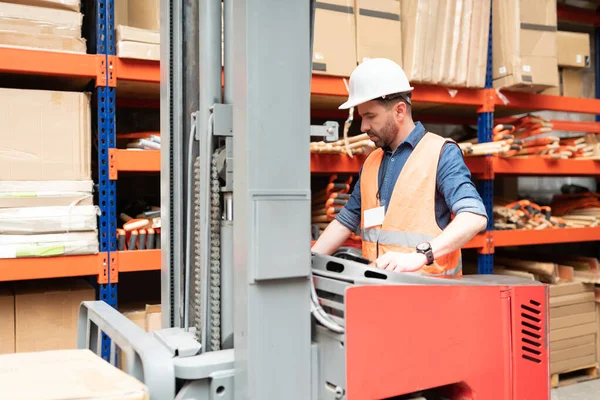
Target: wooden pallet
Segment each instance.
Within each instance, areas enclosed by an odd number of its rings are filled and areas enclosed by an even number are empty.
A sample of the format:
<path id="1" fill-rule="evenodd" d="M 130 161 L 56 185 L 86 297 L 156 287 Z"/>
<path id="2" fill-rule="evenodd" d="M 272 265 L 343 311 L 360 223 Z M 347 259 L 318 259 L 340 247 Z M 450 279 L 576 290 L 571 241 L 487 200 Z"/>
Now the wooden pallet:
<path id="1" fill-rule="evenodd" d="M 594 364 L 583 367 L 576 368 L 565 371 L 560 373 L 556 373 L 551 375 L 551 387 L 553 388 L 565 386 L 577 383 L 595 379 L 599 378 L 598 363 L 594 363 Z"/>

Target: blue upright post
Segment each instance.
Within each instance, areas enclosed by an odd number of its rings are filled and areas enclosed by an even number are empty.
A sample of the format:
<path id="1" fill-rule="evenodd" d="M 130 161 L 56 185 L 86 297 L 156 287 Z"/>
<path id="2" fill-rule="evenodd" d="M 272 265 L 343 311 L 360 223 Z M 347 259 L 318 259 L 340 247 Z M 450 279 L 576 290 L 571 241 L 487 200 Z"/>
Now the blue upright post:
<path id="1" fill-rule="evenodd" d="M 110 78 L 112 67 L 111 60 L 107 57 L 107 65 L 106 128 L 108 143 L 108 147 L 112 149 L 116 148 L 116 87 L 110 84 Z M 108 180 L 108 194 L 109 198 L 108 211 L 108 220 L 109 253 L 113 253 L 109 259 L 113 262 L 116 255 L 117 247 L 116 233 L 117 229 L 117 222 L 116 205 L 117 201 L 116 192 L 116 181 Z M 114 56 L 116 54 L 115 47 L 114 0 L 104 0 L 106 3 L 106 34 L 107 56 Z M 110 299 L 109 304 L 117 309 L 117 283 L 112 281 L 109 267 L 109 289 Z"/>
<path id="2" fill-rule="evenodd" d="M 110 282 L 110 272 L 111 252 L 116 251 L 116 211 L 115 182 L 109 179 L 109 148 L 115 147 L 114 120 L 114 90 L 108 86 L 109 66 L 107 56 L 104 65 L 106 69 L 105 73 L 106 79 L 105 83 L 96 87 L 97 97 L 98 143 L 98 167 L 99 205 L 101 212 L 99 219 L 99 251 L 107 253 L 108 284 L 99 284 L 100 299 L 111 305 L 116 307 L 116 288 Z M 108 16 L 108 3 L 113 0 L 96 0 L 95 6 L 96 22 L 96 54 L 107 55 L 110 47 L 114 48 L 114 39 L 110 42 L 107 34 Z M 109 362 L 110 355 L 110 339 L 103 332 L 102 337 L 102 357 Z M 112 9 L 110 21 L 112 26 Z"/>
<path id="3" fill-rule="evenodd" d="M 488 217 L 487 231 L 493 230 L 494 225 L 493 220 L 493 189 L 494 181 L 489 175 L 491 174 L 486 174 L 483 179 L 479 181 L 478 188 L 485 206 Z M 478 114 L 478 139 L 479 143 L 492 142 L 493 121 L 494 115 L 493 111 L 483 110 L 485 111 Z M 492 68 L 493 64 L 492 53 L 493 46 L 492 35 L 492 6 L 490 12 L 488 49 L 485 88 L 490 90 L 493 86 L 492 81 Z M 493 254 L 480 253 L 478 256 L 478 274 L 489 274 L 493 273 Z"/>

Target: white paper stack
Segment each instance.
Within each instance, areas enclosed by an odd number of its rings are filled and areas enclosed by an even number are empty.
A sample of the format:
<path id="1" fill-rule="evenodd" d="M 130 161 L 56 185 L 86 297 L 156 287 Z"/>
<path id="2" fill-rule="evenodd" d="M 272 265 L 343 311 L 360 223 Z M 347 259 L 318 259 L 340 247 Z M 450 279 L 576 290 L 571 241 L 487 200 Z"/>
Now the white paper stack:
<path id="1" fill-rule="evenodd" d="M 0 185 L 0 258 L 41 257 L 64 255 L 97 254 L 99 250 L 97 227 L 98 207 L 93 205 L 93 181 L 2 181 Z"/>

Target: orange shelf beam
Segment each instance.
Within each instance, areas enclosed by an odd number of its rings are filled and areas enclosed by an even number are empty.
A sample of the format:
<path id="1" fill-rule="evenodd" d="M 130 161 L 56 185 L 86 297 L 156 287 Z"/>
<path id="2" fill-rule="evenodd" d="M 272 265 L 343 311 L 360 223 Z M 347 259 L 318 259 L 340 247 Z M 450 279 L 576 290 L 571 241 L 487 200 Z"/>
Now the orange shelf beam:
<path id="1" fill-rule="evenodd" d="M 555 160 L 532 156 L 528 158 L 503 158 L 495 156 L 491 156 L 492 167 L 495 174 L 508 175 L 551 176 L 591 176 L 600 175 L 600 161 L 594 160 L 579 160 L 575 159 Z M 484 175 L 486 166 L 486 157 L 465 157 L 465 163 L 473 175 Z"/>
<path id="2" fill-rule="evenodd" d="M 493 231 L 494 243 L 494 247 L 518 246 L 527 245 L 550 244 L 579 242 L 596 241 L 600 241 L 600 227 L 595 227 L 591 228 L 563 228 L 536 230 L 503 230 Z"/>
<path id="3" fill-rule="evenodd" d="M 16 48 L 0 48 L 0 73 L 32 74 L 46 76 L 81 77 L 93 79 L 98 75 L 99 63 L 97 55 L 87 54 L 79 54 Z"/>
<path id="4" fill-rule="evenodd" d="M 445 87 L 432 85 L 413 84 L 414 90 L 412 96 L 412 100 L 416 102 L 479 106 L 484 103 L 485 90 L 475 89 L 460 89 L 454 92 Z M 348 97 L 348 92 L 344 82 L 344 78 L 340 77 L 313 74 L 312 78 L 311 91 L 312 95 L 343 97 Z"/>
<path id="5" fill-rule="evenodd" d="M 142 250 L 122 251 L 118 252 L 118 264 L 119 272 L 135 272 L 142 271 L 161 270 L 161 253 L 160 249 L 154 249 L 152 250 Z"/>
<path id="6" fill-rule="evenodd" d="M 99 275 L 99 282 L 103 281 L 100 276 L 104 274 L 104 266 L 106 262 L 106 253 L 100 253 L 96 255 L 82 255 L 50 257 L 28 258 L 4 259 L 0 260 L 0 282 L 37 279 L 58 278 Z"/>
<path id="7" fill-rule="evenodd" d="M 323 154 L 311 153 L 311 173 L 320 174 L 333 174 L 337 173 L 352 174 L 358 173 L 365 159 L 365 157 L 361 155 L 356 155 L 352 158 L 346 155 L 328 154 Z"/>
<path id="8" fill-rule="evenodd" d="M 485 243 L 486 237 L 485 233 L 481 233 L 477 235 L 470 241 L 461 248 L 465 249 L 474 249 L 483 248 Z"/>
<path id="9" fill-rule="evenodd" d="M 133 150 L 117 149 L 116 166 L 118 171 L 131 172 L 160 172 L 161 167 L 160 150 Z"/>
<path id="10" fill-rule="evenodd" d="M 494 93 L 494 101 L 496 109 L 506 108 L 532 111 L 533 110 L 563 111 L 567 112 L 597 114 L 600 109 L 600 99 L 576 98 L 571 97 L 557 96 L 518 92 L 502 91 L 502 94 L 507 98 L 508 103 L 504 104 L 503 100 Z"/>
<path id="11" fill-rule="evenodd" d="M 160 83 L 160 63 L 156 61 L 129 59 L 124 59 L 116 58 L 116 71 L 117 79 L 122 80 L 155 83 Z"/>

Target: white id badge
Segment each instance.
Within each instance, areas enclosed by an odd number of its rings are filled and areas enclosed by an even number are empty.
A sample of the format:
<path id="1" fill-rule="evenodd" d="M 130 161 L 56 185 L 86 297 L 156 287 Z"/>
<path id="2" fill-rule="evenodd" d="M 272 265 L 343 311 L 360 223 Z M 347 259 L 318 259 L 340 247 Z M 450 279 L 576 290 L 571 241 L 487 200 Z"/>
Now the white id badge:
<path id="1" fill-rule="evenodd" d="M 385 214 L 385 207 L 381 206 L 381 207 L 374 208 L 367 210 L 365 210 L 364 215 L 364 227 L 367 228 L 380 225 L 383 223 Z"/>

